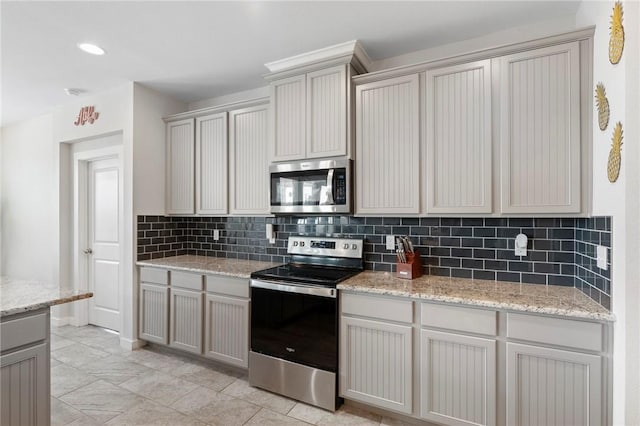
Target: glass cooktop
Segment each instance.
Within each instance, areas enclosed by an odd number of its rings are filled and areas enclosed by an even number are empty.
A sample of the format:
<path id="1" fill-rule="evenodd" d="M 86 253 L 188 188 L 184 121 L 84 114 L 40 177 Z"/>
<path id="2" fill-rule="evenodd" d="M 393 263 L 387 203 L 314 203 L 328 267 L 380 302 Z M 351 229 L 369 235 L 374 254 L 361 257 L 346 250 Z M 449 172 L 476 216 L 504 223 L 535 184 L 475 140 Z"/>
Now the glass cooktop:
<path id="1" fill-rule="evenodd" d="M 274 281 L 279 281 L 304 284 L 317 285 L 329 287 L 335 287 L 338 283 L 359 273 L 362 270 L 356 269 L 328 268 L 325 266 L 319 266 L 286 264 L 283 265 L 255 272 L 251 274 L 251 279 L 260 279 Z"/>

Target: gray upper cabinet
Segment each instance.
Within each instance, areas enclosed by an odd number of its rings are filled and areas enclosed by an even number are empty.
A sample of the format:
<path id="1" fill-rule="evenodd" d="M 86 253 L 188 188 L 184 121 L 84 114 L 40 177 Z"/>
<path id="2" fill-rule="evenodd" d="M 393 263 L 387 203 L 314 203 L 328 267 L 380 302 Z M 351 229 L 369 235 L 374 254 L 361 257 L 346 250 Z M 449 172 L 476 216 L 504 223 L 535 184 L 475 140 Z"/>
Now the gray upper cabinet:
<path id="1" fill-rule="evenodd" d="M 196 214 L 223 215 L 228 213 L 228 172 L 227 115 L 226 111 L 196 118 L 196 164 L 195 170 L 196 184 Z"/>
<path id="2" fill-rule="evenodd" d="M 411 75 L 358 85 L 356 89 L 356 156 L 355 160 L 356 178 L 356 191 L 355 213 L 359 215 L 402 214 L 418 214 L 420 210 L 420 161 L 419 78 L 418 74 Z"/>
<path id="3" fill-rule="evenodd" d="M 272 107 L 271 122 L 271 161 L 284 161 L 323 157 L 344 156 L 349 154 L 347 127 L 350 78 L 350 66 L 346 64 L 340 65 L 270 82 Z"/>
<path id="4" fill-rule="evenodd" d="M 579 213 L 581 209 L 581 175 L 580 78 L 580 47 L 578 41 L 509 55 L 501 58 L 500 75 L 500 94 L 501 208 L 501 213 Z"/>
<path id="5" fill-rule="evenodd" d="M 167 214 L 193 214 L 195 207 L 195 168 L 194 122 L 191 118 L 167 123 L 166 162 L 166 172 L 167 176 L 166 189 L 166 208 Z"/>
<path id="6" fill-rule="evenodd" d="M 267 147 L 268 131 L 268 106 L 262 105 L 231 111 L 229 115 L 230 126 L 229 130 L 230 136 L 230 210 L 230 214 L 262 215 L 269 214 L 270 207 L 269 198 L 268 151 Z"/>
<path id="7" fill-rule="evenodd" d="M 426 196 L 426 212 L 431 214 L 492 213 L 492 102 L 491 69 L 490 60 L 476 62 L 426 71 L 425 97 L 426 101 L 426 159 L 424 163 Z"/>

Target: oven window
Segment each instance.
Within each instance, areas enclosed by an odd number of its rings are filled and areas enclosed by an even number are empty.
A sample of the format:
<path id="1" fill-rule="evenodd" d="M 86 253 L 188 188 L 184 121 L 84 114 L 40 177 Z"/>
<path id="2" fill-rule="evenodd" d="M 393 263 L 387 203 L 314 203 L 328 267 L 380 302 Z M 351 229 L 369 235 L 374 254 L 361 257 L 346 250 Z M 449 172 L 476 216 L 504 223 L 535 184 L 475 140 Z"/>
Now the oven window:
<path id="1" fill-rule="evenodd" d="M 260 353 L 329 371 L 337 372 L 337 299 L 251 287 L 251 350 Z"/>

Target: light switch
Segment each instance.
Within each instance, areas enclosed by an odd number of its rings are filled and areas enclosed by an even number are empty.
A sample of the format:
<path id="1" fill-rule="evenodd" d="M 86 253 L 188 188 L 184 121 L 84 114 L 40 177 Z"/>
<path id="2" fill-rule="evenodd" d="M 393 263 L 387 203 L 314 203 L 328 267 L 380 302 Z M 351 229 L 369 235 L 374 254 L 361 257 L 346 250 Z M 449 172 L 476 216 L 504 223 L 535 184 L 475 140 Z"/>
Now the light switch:
<path id="1" fill-rule="evenodd" d="M 608 248 L 604 246 L 597 246 L 596 250 L 597 264 L 598 268 L 605 270 L 609 269 L 608 268 Z"/>
<path id="2" fill-rule="evenodd" d="M 387 235 L 386 238 L 386 249 L 389 250 L 395 250 L 395 239 L 394 235 Z"/>
<path id="3" fill-rule="evenodd" d="M 213 232 L 213 239 L 214 241 L 218 241 L 220 237 L 220 231 L 218 229 L 214 229 Z"/>

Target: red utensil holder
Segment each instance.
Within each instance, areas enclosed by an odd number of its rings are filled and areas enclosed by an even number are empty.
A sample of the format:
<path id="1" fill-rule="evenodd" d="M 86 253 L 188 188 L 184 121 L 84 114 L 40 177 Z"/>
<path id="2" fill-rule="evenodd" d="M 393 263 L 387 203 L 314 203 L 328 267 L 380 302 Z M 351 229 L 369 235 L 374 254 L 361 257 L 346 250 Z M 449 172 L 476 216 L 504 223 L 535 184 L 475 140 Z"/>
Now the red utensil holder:
<path id="1" fill-rule="evenodd" d="M 396 278 L 409 279 L 414 279 L 419 277 L 423 275 L 423 270 L 420 256 L 418 252 L 414 250 L 414 253 L 405 253 L 407 261 L 406 263 L 397 262 L 396 273 Z"/>

